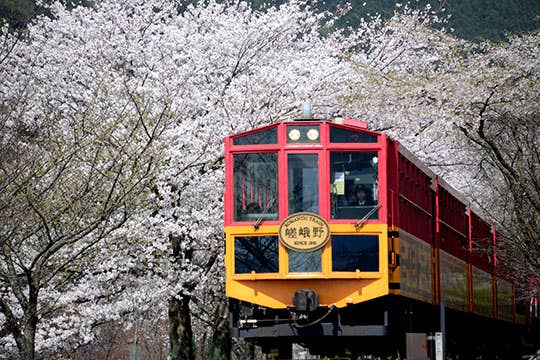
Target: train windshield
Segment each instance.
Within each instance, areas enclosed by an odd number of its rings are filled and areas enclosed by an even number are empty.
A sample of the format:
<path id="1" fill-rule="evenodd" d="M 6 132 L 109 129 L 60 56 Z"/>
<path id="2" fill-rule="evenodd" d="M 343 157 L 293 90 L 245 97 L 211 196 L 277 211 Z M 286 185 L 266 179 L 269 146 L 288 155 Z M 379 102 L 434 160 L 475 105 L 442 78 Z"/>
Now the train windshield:
<path id="1" fill-rule="evenodd" d="M 255 221 L 260 217 L 264 220 L 277 220 L 278 216 L 278 203 L 277 199 L 278 189 L 278 176 L 277 153 L 249 153 L 234 155 L 234 184 L 235 214 L 234 219 L 237 221 Z"/>
<path id="2" fill-rule="evenodd" d="M 235 238 L 234 246 L 235 248 L 235 273 L 239 274 L 250 273 L 253 271 L 259 273 L 273 273 L 278 272 L 278 266 L 279 262 L 278 255 L 278 236 L 240 236 Z"/>
<path id="3" fill-rule="evenodd" d="M 375 235 L 332 235 L 332 271 L 354 272 L 358 270 L 366 272 L 370 271 L 375 272 L 379 271 L 379 238 Z"/>
<path id="4" fill-rule="evenodd" d="M 288 193 L 289 215 L 300 212 L 307 212 L 318 213 L 319 209 L 318 178 L 318 154 L 288 154 Z"/>
<path id="5" fill-rule="evenodd" d="M 330 156 L 330 189 L 331 219 L 359 219 L 369 215 L 369 219 L 377 219 L 378 197 L 378 157 L 377 152 L 332 152 Z"/>
<path id="6" fill-rule="evenodd" d="M 300 212 L 306 212 L 319 213 L 318 168 L 318 154 L 288 154 L 288 193 L 289 215 Z M 288 251 L 289 263 L 289 272 L 322 272 L 321 249 L 310 252 L 299 252 L 291 250 Z"/>
<path id="7" fill-rule="evenodd" d="M 234 145 L 252 145 L 273 144 L 277 144 L 277 127 L 273 127 L 268 129 L 254 132 L 241 136 L 236 137 L 232 140 Z"/>
<path id="8" fill-rule="evenodd" d="M 360 132 L 343 129 L 337 127 L 331 126 L 330 129 L 330 142 L 335 143 L 377 143 L 377 137 L 372 135 L 367 134 Z"/>

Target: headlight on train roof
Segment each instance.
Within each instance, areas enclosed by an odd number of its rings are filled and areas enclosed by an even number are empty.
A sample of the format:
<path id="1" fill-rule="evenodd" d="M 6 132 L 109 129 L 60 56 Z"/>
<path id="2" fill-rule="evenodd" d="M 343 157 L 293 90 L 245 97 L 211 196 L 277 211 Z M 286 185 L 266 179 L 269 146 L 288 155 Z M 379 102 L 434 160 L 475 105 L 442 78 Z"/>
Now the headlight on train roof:
<path id="1" fill-rule="evenodd" d="M 294 141 L 298 141 L 300 138 L 301 134 L 299 130 L 295 128 L 294 128 L 290 130 L 288 134 L 290 140 Z"/>
<path id="2" fill-rule="evenodd" d="M 312 128 L 307 132 L 307 136 L 309 140 L 314 141 L 318 139 L 319 137 L 319 131 L 316 129 Z"/>

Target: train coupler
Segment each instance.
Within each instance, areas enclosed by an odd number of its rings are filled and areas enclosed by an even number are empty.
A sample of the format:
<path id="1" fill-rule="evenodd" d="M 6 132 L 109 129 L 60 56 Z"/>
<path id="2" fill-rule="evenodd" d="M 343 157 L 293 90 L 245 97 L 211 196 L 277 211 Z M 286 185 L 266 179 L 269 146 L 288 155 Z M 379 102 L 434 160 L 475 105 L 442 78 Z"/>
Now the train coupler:
<path id="1" fill-rule="evenodd" d="M 312 312 L 316 310 L 319 306 L 318 294 L 314 290 L 304 289 L 302 290 L 296 290 L 293 298 L 294 310 L 296 312 Z"/>

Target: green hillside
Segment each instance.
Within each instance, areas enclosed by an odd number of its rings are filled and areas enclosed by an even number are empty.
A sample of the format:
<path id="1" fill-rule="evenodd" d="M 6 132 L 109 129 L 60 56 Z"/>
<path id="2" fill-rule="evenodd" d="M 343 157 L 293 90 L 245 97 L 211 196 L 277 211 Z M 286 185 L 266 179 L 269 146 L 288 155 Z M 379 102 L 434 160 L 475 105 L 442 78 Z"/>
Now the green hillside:
<path id="1" fill-rule="evenodd" d="M 411 6 L 422 7 L 430 3 L 435 11 L 439 12 L 443 9 L 445 14 L 450 14 L 449 27 L 453 28 L 456 36 L 470 40 L 501 40 L 505 38 L 505 34 L 526 32 L 540 28 L 540 0 L 450 0 L 434 1 L 420 0 L 410 2 Z M 344 21 L 353 26 L 363 17 L 369 14 L 379 13 L 384 17 L 389 17 L 393 15 L 396 3 L 405 3 L 405 1 L 389 0 L 367 0 L 363 1 L 352 1 L 352 10 L 345 16 Z M 325 6 L 331 9 L 344 1 L 328 0 Z"/>
<path id="2" fill-rule="evenodd" d="M 506 33 L 518 33 L 530 31 L 540 27 L 540 0 L 437 0 L 431 1 L 423 0 L 411 1 L 412 6 L 423 6 L 429 2 L 436 12 L 446 8 L 446 13 L 451 15 L 449 26 L 453 28 L 456 36 L 471 40 L 503 40 Z M 379 13 L 384 17 L 389 17 L 393 14 L 396 3 L 404 3 L 403 1 L 389 0 L 362 0 L 360 1 L 351 1 L 352 9 L 343 19 L 340 24 L 353 26 L 358 23 L 359 19 L 369 14 Z M 8 20 L 15 28 L 22 28 L 37 10 L 33 0 L 0 0 L 0 16 Z M 333 9 L 346 1 L 336 0 L 318 1 L 318 6 L 322 9 Z M 250 1 L 256 8 L 265 3 L 280 3 L 284 0 L 265 1 L 261 0 L 252 0 Z M 72 6 L 77 4 L 89 2 L 84 0 L 63 0 Z"/>
<path id="3" fill-rule="evenodd" d="M 531 31 L 540 27 L 540 0 L 452 0 L 447 2 L 447 12 L 453 15 L 450 24 L 455 30 L 455 35 L 471 40 L 486 39 L 499 40 L 504 38 L 505 33 L 517 33 Z"/>

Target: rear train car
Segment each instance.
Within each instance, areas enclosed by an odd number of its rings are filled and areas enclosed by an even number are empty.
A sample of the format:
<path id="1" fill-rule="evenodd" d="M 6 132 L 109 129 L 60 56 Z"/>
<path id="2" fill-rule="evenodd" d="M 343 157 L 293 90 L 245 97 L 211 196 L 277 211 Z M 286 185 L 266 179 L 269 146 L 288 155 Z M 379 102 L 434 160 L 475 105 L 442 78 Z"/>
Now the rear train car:
<path id="1" fill-rule="evenodd" d="M 281 358 L 291 357 L 291 343 L 299 343 L 309 348 L 313 354 L 354 356 L 363 353 L 405 353 L 409 334 L 427 334 L 439 331 L 440 303 L 445 303 L 447 352 L 452 353 L 515 354 L 525 322 L 525 314 L 515 301 L 515 285 L 496 275 L 496 252 L 496 235 L 492 228 L 475 214 L 463 197 L 438 177 L 396 141 L 381 133 L 369 131 L 365 122 L 339 118 L 331 121 L 310 119 L 286 121 L 225 137 L 226 189 L 225 193 L 226 273 L 226 293 L 230 300 L 231 335 L 249 340 Z"/>

